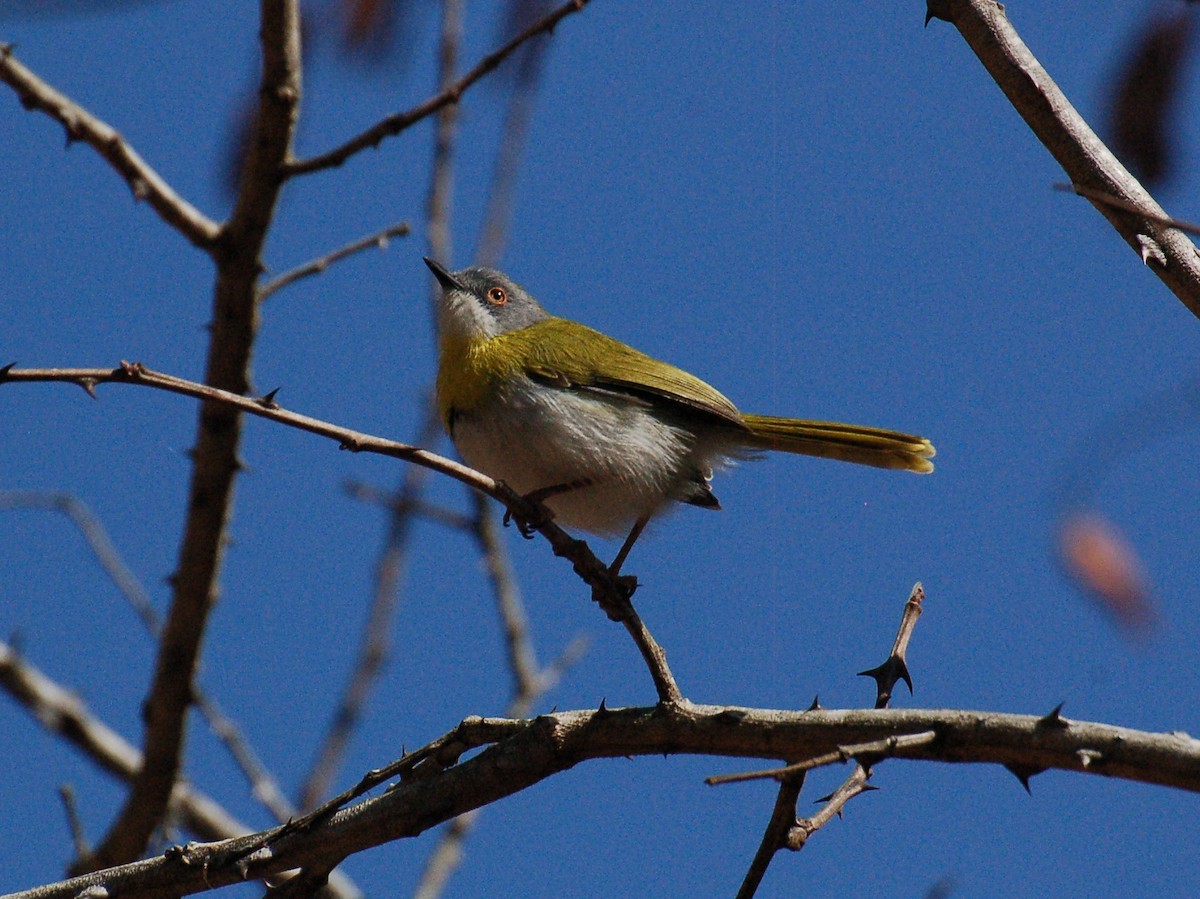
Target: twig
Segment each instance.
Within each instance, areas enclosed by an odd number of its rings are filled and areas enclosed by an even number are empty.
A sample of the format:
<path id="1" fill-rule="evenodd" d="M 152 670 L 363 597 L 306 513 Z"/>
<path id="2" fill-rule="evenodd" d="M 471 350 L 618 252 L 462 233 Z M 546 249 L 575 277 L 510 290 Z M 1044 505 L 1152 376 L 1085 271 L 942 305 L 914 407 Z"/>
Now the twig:
<path id="1" fill-rule="evenodd" d="M 853 760 L 858 761 L 862 767 L 869 768 L 869 764 L 864 759 L 872 763 L 877 760 L 894 756 L 900 751 L 919 746 L 925 746 L 937 741 L 936 731 L 929 730 L 918 733 L 886 737 L 876 741 L 839 746 L 829 752 L 776 768 L 707 777 L 705 783 L 712 786 L 766 779 L 787 780 L 790 776 L 818 768 Z"/>
<path id="2" fill-rule="evenodd" d="M 448 103 L 437 110 L 434 137 L 434 146 L 426 206 L 427 218 L 427 239 L 432 258 L 449 262 L 452 256 L 450 238 L 450 220 L 452 208 L 454 143 L 457 129 L 457 104 Z M 462 0 L 442 0 L 441 35 L 438 56 L 438 90 L 443 95 L 452 88 L 457 73 L 459 49 L 462 32 Z M 435 310 L 440 289 L 436 281 L 430 280 L 431 310 Z M 436 314 L 432 317 L 436 327 Z"/>
<path id="3" fill-rule="evenodd" d="M 769 819 L 759 846 L 736 895 L 736 899 L 751 899 L 755 894 L 777 850 L 786 844 L 790 832 L 796 825 L 796 807 L 805 778 L 804 772 L 799 772 L 791 776 L 783 778 Z"/>
<path id="4" fill-rule="evenodd" d="M 1105 195 L 1106 200 L 1092 199 L 1093 204 L 1149 267 L 1196 316 L 1200 317 L 1200 262 L 1195 245 L 1174 225 L 1164 225 L 1165 211 L 1113 155 L 1082 118 L 1021 39 L 1007 17 L 1005 7 L 994 0 L 927 0 L 927 21 L 936 18 L 952 22 L 1024 120 L 1065 171 L 1073 186 Z M 1123 206 L 1114 205 L 1113 197 Z"/>
<path id="5" fill-rule="evenodd" d="M 303 174 L 339 166 L 356 153 L 379 144 L 385 138 L 396 135 L 447 105 L 457 103 L 465 91 L 494 69 L 526 41 L 542 33 L 551 32 L 561 19 L 583 9 L 590 0 L 571 0 L 564 5 L 535 23 L 497 50 L 487 55 L 452 86 L 405 112 L 389 116 L 336 149 L 310 158 L 294 160 L 285 166 L 285 174 L 289 176 Z"/>
<path id="6" fill-rule="evenodd" d="M 74 791 L 69 784 L 61 784 L 58 793 L 63 805 L 71 835 L 74 851 L 77 857 L 81 857 L 90 853 L 90 847 L 82 820 L 79 814 Z"/>
<path id="7" fill-rule="evenodd" d="M 387 534 L 375 567 L 374 588 L 370 609 L 362 631 L 357 660 L 313 765 L 304 781 L 299 794 L 299 806 L 306 810 L 315 807 L 328 792 L 367 700 L 390 651 L 393 620 L 399 598 L 400 584 L 415 504 L 423 487 L 425 469 L 414 465 L 406 471 L 400 495 L 391 509 Z M 434 441 L 438 423 L 433 405 L 429 402 L 426 419 L 418 436 L 420 444 Z"/>
<path id="8" fill-rule="evenodd" d="M 346 491 L 350 497 L 363 502 L 382 506 L 397 514 L 401 513 L 415 516 L 444 526 L 450 529 L 470 532 L 475 525 L 472 518 L 461 512 L 406 495 L 403 488 L 399 494 L 383 490 L 375 485 L 351 479 L 345 485 Z"/>
<path id="9" fill-rule="evenodd" d="M 450 459 L 410 445 L 375 437 L 282 409 L 271 397 L 252 398 L 150 370 L 138 363 L 124 363 L 116 369 L 22 369 L 0 365 L 0 386 L 7 381 L 75 383 L 94 395 L 94 387 L 100 383 L 132 384 L 155 388 L 229 406 L 251 414 L 338 441 L 342 448 L 357 452 L 370 452 L 397 458 L 445 474 L 497 500 L 547 538 L 555 555 L 569 560 L 576 574 L 592 588 L 592 598 L 612 620 L 620 622 L 629 632 L 650 671 L 660 701 L 675 706 L 686 702 L 667 664 L 665 653 L 638 617 L 628 599 L 631 588 L 629 577 L 615 578 L 606 565 L 598 559 L 585 542 L 572 537 L 508 486 Z"/>
<path id="10" fill-rule="evenodd" d="M 739 889 L 738 899 L 749 899 L 754 896 L 775 854 L 781 849 L 800 850 L 813 833 L 839 813 L 849 799 L 867 790 L 871 764 L 867 760 L 894 754 L 898 749 L 927 743 L 936 739 L 936 732 L 930 731 L 918 735 L 888 738 L 873 744 L 838 747 L 828 753 L 792 762 L 781 768 L 710 777 L 705 782 L 714 785 L 769 778 L 780 781 L 777 798 L 760 844 Z M 887 708 L 896 682 L 903 679 L 912 691 L 912 684 L 906 662 L 906 652 L 925 597 L 922 584 L 918 581 L 911 590 L 904 607 L 901 621 L 888 658 L 880 667 L 859 674 L 875 677 L 877 683 L 876 710 Z M 806 772 L 814 768 L 852 759 L 856 759 L 855 769 L 839 789 L 825 799 L 823 809 L 815 815 L 803 820 L 796 819 L 796 805 Z"/>
<path id="11" fill-rule="evenodd" d="M 192 683 L 210 610 L 214 604 L 233 497 L 233 485 L 240 467 L 238 452 L 243 421 L 234 406 L 209 401 L 199 410 L 189 491 L 190 500 L 172 584 L 173 594 L 144 711 L 143 763 L 120 812 L 93 856 L 76 867 L 104 867 L 140 857 L 163 817 L 181 765 L 187 714 L 192 702 Z M 298 0 L 261 0 L 260 29 L 263 63 L 254 133 L 242 173 L 235 208 L 221 236 L 218 268 L 205 371 L 205 383 L 236 394 L 248 391 L 250 359 L 258 324 L 256 293 L 262 251 L 281 188 L 280 167 L 290 154 L 300 95 L 300 21 Z"/>
<path id="12" fill-rule="evenodd" d="M 527 617 L 495 521 L 495 516 L 480 494 L 476 493 L 475 524 L 474 532 L 484 558 L 503 626 L 509 669 L 513 679 L 513 690 L 507 712 L 510 717 L 524 717 L 539 697 L 555 685 L 586 649 L 586 639 L 575 637 L 552 664 L 543 669 L 539 668 L 528 627 Z M 472 810 L 456 817 L 446 829 L 426 864 L 414 893 L 414 899 L 432 899 L 442 894 L 451 875 L 462 861 L 462 845 L 478 820 L 479 810 Z"/>
<path id="13" fill-rule="evenodd" d="M 59 122 L 66 131 L 68 144 L 78 140 L 86 141 L 128 184 L 136 201 L 145 200 L 163 220 L 199 248 L 210 252 L 221 234 L 220 225 L 206 216 L 176 193 L 171 187 L 124 139 L 116 130 L 49 85 L 15 59 L 10 45 L 0 43 L 0 80 L 12 87 L 24 107 L 42 112 Z"/>
<path id="14" fill-rule="evenodd" d="M 1134 203 L 1105 192 L 1080 185 L 1060 183 L 1052 184 L 1054 190 L 1070 193 L 1138 215 L 1163 226 L 1180 230 L 1193 235 L 1200 235 L 1200 224 L 1196 224 L 1167 215 L 1160 215 L 1138 206 Z"/>
<path id="15" fill-rule="evenodd" d="M 400 236 L 407 236 L 410 232 L 410 226 L 404 222 L 399 222 L 352 242 L 290 270 L 268 281 L 258 289 L 258 299 L 260 303 L 279 290 L 300 280 L 324 272 L 332 265 L 348 257 L 375 246 L 381 250 L 387 248 L 389 239 Z"/>

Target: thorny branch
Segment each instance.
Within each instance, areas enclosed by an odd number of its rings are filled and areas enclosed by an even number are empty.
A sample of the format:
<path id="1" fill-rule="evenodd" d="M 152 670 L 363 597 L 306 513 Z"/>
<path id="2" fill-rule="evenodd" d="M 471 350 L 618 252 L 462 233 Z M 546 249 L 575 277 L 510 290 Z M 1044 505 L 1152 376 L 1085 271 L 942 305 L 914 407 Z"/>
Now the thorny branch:
<path id="1" fill-rule="evenodd" d="M 401 779 L 384 794 L 336 812 L 348 799 L 341 796 L 310 818 L 237 840 L 177 847 L 160 857 L 16 894 L 10 899 L 73 899 L 87 889 L 102 888 L 122 897 L 184 895 L 300 867 L 319 869 L 372 846 L 415 835 L 471 809 L 492 803 L 589 759 L 665 754 L 699 754 L 748 757 L 811 758 L 837 751 L 838 746 L 894 746 L 893 756 L 918 760 L 1048 768 L 1155 783 L 1200 793 L 1200 741 L 1181 734 L 1154 734 L 1101 724 L 1035 716 L 947 710 L 815 710 L 800 712 L 731 707 L 659 705 L 651 708 L 601 709 L 555 713 L 528 720 L 469 718 L 438 740 L 383 769 L 371 772 L 348 796 L 354 798 L 398 775 Z M 932 731 L 936 740 L 896 739 Z M 467 750 L 488 747 L 464 759 Z"/>
<path id="2" fill-rule="evenodd" d="M 583 9 L 590 0 L 570 0 L 563 5 L 527 28 L 499 49 L 483 57 L 480 62 L 450 87 L 405 112 L 389 116 L 337 148 L 317 156 L 292 161 L 284 168 L 287 175 L 299 175 L 339 166 L 358 152 L 376 146 L 386 138 L 396 135 L 446 106 L 458 102 L 465 91 L 494 69 L 525 42 L 543 33 L 551 32 L 562 19 Z"/>
<path id="3" fill-rule="evenodd" d="M 620 622 L 630 634 L 649 669 L 660 701 L 677 706 L 687 704 L 667 664 L 665 652 L 646 628 L 629 601 L 630 587 L 628 580 L 615 577 L 582 540 L 575 539 L 555 524 L 548 515 L 503 484 L 446 457 L 406 444 L 375 437 L 282 409 L 272 395 L 254 398 L 153 371 L 138 363 L 122 363 L 117 369 L 18 369 L 11 365 L 0 367 L 0 386 L 7 381 L 32 382 L 62 382 L 78 384 L 94 396 L 94 387 L 101 383 L 133 384 L 155 388 L 215 403 L 338 441 L 342 448 L 357 452 L 370 452 L 396 458 L 443 473 L 499 501 L 548 540 L 555 555 L 569 560 L 578 576 L 592 588 L 592 598 L 612 620 Z"/>
<path id="4" fill-rule="evenodd" d="M 85 141 L 128 183 L 135 200 L 145 200 L 163 220 L 199 248 L 211 251 L 220 235 L 220 226 L 178 195 L 164 179 L 129 145 L 118 131 L 46 83 L 14 58 L 11 45 L 0 44 L 0 79 L 13 88 L 24 108 L 40 111 L 58 121 L 66 132 L 68 142 Z"/>
<path id="5" fill-rule="evenodd" d="M 995 0 L 927 0 L 926 23 L 936 17 L 954 25 L 1022 118 L 1065 171 L 1076 191 L 1087 197 L 1145 263 L 1192 312 L 1200 318 L 1200 258 L 1196 247 L 1182 231 L 1163 222 L 1170 220 L 1164 210 L 1099 139 L 1022 40 L 1008 18 L 1006 8 Z"/>

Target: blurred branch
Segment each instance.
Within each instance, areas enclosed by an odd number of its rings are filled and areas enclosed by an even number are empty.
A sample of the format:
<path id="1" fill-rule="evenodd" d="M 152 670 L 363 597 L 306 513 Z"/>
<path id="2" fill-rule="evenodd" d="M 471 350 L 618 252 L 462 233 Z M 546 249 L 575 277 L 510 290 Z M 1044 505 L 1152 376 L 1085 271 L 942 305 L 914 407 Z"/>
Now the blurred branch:
<path id="1" fill-rule="evenodd" d="M 141 752 L 93 715 L 79 697 L 58 684 L 27 662 L 9 645 L 0 642 L 0 685 L 47 730 L 60 735 L 95 764 L 122 781 L 131 782 L 143 764 Z M 182 781 L 177 781 L 170 799 L 172 812 L 189 832 L 206 841 L 228 840 L 251 832 L 251 828 L 235 819 L 213 799 Z M 348 878 L 335 872 L 328 887 L 333 896 L 356 899 L 362 894 Z"/>
<path id="2" fill-rule="evenodd" d="M 80 531 L 100 565 L 135 611 L 155 640 L 161 637 L 161 620 L 142 584 L 124 562 L 103 524 L 82 501 L 68 494 L 27 491 L 0 491 L 0 508 L 33 508 L 58 511 L 66 515 Z M 247 778 L 254 796 L 282 823 L 296 813 L 279 788 L 276 780 L 262 763 L 237 726 L 198 685 L 193 685 L 194 700 L 214 733 L 226 747 Z"/>
<path id="3" fill-rule="evenodd" d="M 503 137 L 495 160 L 476 259 L 479 265 L 493 266 L 498 263 L 505 247 L 519 167 L 519 161 L 523 152 L 533 106 L 533 100 L 541 75 L 548 46 L 547 41 L 536 41 L 523 48 L 518 58 L 518 67 L 508 102 L 502 131 Z"/>
<path id="4" fill-rule="evenodd" d="M 258 290 L 258 302 L 262 302 L 279 290 L 307 277 L 322 273 L 332 265 L 352 255 L 373 247 L 386 250 L 390 237 L 407 236 L 410 232 L 410 227 L 407 223 L 401 222 L 366 236 L 281 274 L 262 285 Z"/>
<path id="5" fill-rule="evenodd" d="M 1032 766 L 1161 784 L 1200 793 L 1200 741 L 1181 734 L 1153 734 L 1108 725 L 1054 718 L 971 711 L 929 710 L 814 710 L 803 712 L 715 706 L 659 707 L 554 712 L 528 720 L 470 718 L 424 749 L 368 776 L 357 790 L 367 789 L 398 773 L 403 778 L 387 792 L 332 815 L 328 812 L 256 835 L 223 842 L 175 847 L 160 857 L 12 895 L 11 899 L 74 899 L 86 889 L 100 887 L 123 897 L 202 891 L 295 868 L 328 866 L 368 847 L 416 835 L 459 814 L 499 800 L 590 759 L 631 756 L 696 754 L 747 757 L 815 758 L 837 750 L 838 746 L 891 745 L 895 757 L 915 760 Z M 900 740 L 894 738 L 934 731 L 936 740 Z"/>
<path id="6" fill-rule="evenodd" d="M 664 651 L 647 629 L 629 600 L 637 579 L 626 576 L 617 577 L 598 559 L 585 542 L 572 537 L 553 522 L 541 509 L 503 484 L 446 457 L 406 444 L 375 437 L 282 409 L 271 395 L 254 398 L 149 370 L 139 363 L 124 363 L 116 369 L 16 369 L 12 365 L 0 366 L 0 387 L 6 382 L 62 382 L 78 384 L 94 396 L 94 387 L 100 382 L 139 385 L 202 399 L 338 441 L 342 448 L 357 452 L 371 452 L 400 459 L 445 474 L 499 501 L 518 518 L 530 523 L 529 527 L 546 537 L 555 555 L 569 560 L 576 574 L 592 588 L 592 598 L 610 618 L 625 627 L 646 663 L 660 701 L 670 705 L 687 705 L 668 665 Z"/>
<path id="7" fill-rule="evenodd" d="M 1147 265 L 1196 316 L 1200 317 L 1200 259 L 1195 246 L 1182 232 L 1160 223 L 1166 212 L 1113 155 L 1082 118 L 1021 39 L 1009 21 L 1003 6 L 993 0 L 927 0 L 927 21 L 936 18 L 952 22 L 1038 139 L 1045 145 L 1079 191 L 1098 191 L 1129 205 L 1119 207 L 1108 201 L 1092 199 L 1094 205 Z"/>
<path id="8" fill-rule="evenodd" d="M 116 130 L 43 81 L 14 58 L 11 45 L 0 43 L 0 80 L 12 87 L 24 107 L 42 112 L 59 122 L 66 131 L 67 143 L 82 140 L 94 149 L 128 184 L 136 200 L 146 200 L 164 221 L 201 249 L 211 251 L 220 235 L 220 226 L 178 195 L 171 187 L 124 139 Z"/>
<path id="9" fill-rule="evenodd" d="M 513 681 L 513 690 L 507 713 L 512 718 L 524 717 L 541 695 L 555 686 L 563 675 L 585 651 L 587 640 L 581 637 L 573 639 L 556 660 L 544 669 L 539 668 L 532 640 L 529 635 L 527 616 L 496 523 L 493 511 L 481 494 L 475 493 L 475 536 L 480 545 L 504 631 L 506 652 Z M 451 875 L 461 863 L 463 844 L 477 822 L 479 813 L 477 809 L 457 816 L 446 829 L 426 864 L 414 893 L 415 899 L 434 899 L 442 894 Z"/>
<path id="10" fill-rule="evenodd" d="M 399 598 L 400 582 L 413 516 L 416 512 L 426 470 L 417 465 L 407 469 L 401 491 L 390 508 L 388 533 L 376 564 L 372 602 L 362 633 L 357 661 L 325 738 L 299 793 L 299 807 L 305 811 L 315 807 L 328 792 L 350 739 L 360 719 L 367 700 L 389 654 L 394 615 Z M 432 443 L 440 426 L 432 403 L 427 403 L 428 413 L 418 436 L 418 443 Z"/>
<path id="11" fill-rule="evenodd" d="M 388 137 L 394 136 L 448 105 L 457 103 L 465 91 L 496 68 L 523 43 L 540 34 L 551 32 L 562 19 L 583 9 L 590 0 L 571 0 L 530 26 L 499 49 L 483 57 L 478 64 L 451 86 L 406 112 L 389 116 L 334 150 L 306 159 L 296 159 L 287 164 L 284 171 L 287 176 L 299 175 L 339 166 L 358 152 L 376 146 Z"/>
<path id="12" fill-rule="evenodd" d="M 242 420 L 237 408 L 221 402 L 205 402 L 199 411 L 187 513 L 177 567 L 172 579 L 173 597 L 162 636 L 151 686 L 144 707 L 143 765 L 134 780 L 122 810 L 92 857 L 77 862 L 76 870 L 100 868 L 135 859 L 144 852 L 155 829 L 161 824 L 182 762 L 187 713 L 192 701 L 192 683 L 210 610 L 214 604 L 237 472 Z M 207 385 L 237 394 L 248 391 L 250 360 L 258 325 L 257 282 L 262 267 L 261 254 L 283 182 L 279 170 L 290 154 L 300 95 L 300 29 L 298 0 L 262 0 L 260 34 L 263 61 L 255 128 L 242 173 L 236 206 L 222 233 L 216 259 L 218 267 L 205 376 Z"/>

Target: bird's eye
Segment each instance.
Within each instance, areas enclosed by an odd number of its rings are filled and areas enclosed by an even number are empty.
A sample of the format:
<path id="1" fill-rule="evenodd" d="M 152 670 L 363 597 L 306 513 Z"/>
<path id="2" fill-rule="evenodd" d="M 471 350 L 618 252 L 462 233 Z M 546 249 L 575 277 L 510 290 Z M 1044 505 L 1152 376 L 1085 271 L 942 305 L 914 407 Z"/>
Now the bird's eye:
<path id="1" fill-rule="evenodd" d="M 499 306 L 503 305 L 508 301 L 508 297 L 504 289 L 498 286 L 493 286 L 487 293 L 488 300 L 493 304 Z"/>

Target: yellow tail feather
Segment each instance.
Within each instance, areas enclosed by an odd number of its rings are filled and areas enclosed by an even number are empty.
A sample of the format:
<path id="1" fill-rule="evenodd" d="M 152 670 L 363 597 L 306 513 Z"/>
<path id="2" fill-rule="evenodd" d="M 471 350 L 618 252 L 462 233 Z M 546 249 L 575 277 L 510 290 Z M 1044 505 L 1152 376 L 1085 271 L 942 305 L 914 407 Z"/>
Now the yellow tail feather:
<path id="1" fill-rule="evenodd" d="M 752 437 L 746 441 L 747 446 L 758 449 L 781 451 L 852 462 L 882 468 L 907 470 L 919 473 L 930 473 L 934 467 L 930 459 L 936 454 L 933 445 L 925 438 L 889 430 L 838 423 L 745 414 L 741 416 Z"/>

